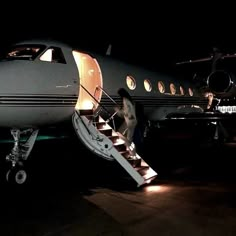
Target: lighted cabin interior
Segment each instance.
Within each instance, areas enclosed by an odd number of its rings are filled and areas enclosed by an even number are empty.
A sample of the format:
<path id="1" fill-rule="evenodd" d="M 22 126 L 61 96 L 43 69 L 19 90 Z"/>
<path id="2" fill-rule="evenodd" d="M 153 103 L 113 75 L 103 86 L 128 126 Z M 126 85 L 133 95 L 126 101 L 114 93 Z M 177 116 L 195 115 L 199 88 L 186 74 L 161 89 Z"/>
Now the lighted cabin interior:
<path id="1" fill-rule="evenodd" d="M 100 101 L 102 96 L 102 91 L 103 90 L 99 89 L 103 87 L 102 80 L 102 76 L 99 65 L 98 64 L 96 60 L 87 54 L 81 53 L 77 51 L 73 51 L 73 55 L 79 72 L 79 93 L 78 100 L 76 105 L 76 109 L 85 110 L 95 109 L 99 106 L 98 105 L 97 101 Z"/>

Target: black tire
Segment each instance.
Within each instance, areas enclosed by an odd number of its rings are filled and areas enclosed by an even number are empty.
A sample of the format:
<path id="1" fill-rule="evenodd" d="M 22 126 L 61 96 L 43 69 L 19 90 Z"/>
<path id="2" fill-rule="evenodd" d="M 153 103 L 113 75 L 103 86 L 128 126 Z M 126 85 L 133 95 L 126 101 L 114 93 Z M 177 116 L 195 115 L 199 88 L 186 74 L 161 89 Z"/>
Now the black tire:
<path id="1" fill-rule="evenodd" d="M 6 180 L 11 183 L 13 184 L 20 185 L 25 183 L 27 179 L 27 174 L 24 168 L 20 167 L 15 167 L 13 168 L 8 170 L 6 174 Z"/>

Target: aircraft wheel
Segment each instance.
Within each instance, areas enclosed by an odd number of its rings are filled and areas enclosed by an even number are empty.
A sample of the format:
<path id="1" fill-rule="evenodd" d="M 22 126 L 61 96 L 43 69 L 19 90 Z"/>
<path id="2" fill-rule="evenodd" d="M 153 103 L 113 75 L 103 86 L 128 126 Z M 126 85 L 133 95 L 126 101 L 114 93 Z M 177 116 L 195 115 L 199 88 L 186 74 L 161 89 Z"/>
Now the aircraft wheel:
<path id="1" fill-rule="evenodd" d="M 26 179 L 27 179 L 27 175 L 26 171 L 22 168 L 15 168 L 8 170 L 8 172 L 6 174 L 6 179 L 7 181 L 12 183 L 15 184 L 20 184 L 18 185 L 25 183 Z"/>

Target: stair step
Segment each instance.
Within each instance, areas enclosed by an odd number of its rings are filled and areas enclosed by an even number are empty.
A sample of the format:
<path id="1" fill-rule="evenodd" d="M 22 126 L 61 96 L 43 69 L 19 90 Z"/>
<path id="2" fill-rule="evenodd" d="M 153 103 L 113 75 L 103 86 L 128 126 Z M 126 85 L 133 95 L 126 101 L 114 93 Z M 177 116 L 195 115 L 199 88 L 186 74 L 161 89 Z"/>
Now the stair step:
<path id="1" fill-rule="evenodd" d="M 136 171 L 141 175 L 144 176 L 142 175 L 146 175 L 148 170 L 149 170 L 149 166 L 139 166 L 135 167 Z"/>
<path id="2" fill-rule="evenodd" d="M 107 125 L 105 121 L 103 122 L 95 122 L 95 125 L 97 129 L 104 129 L 106 126 Z"/>
<path id="3" fill-rule="evenodd" d="M 118 150 L 116 151 L 123 152 L 127 152 L 126 147 L 126 145 L 124 144 L 115 144 L 114 142 L 114 147 Z"/>
<path id="4" fill-rule="evenodd" d="M 120 151 L 120 154 L 124 157 L 126 158 L 124 159 L 128 159 L 130 154 L 129 155 L 129 151 L 127 150 L 122 150 L 124 151 Z"/>
<path id="5" fill-rule="evenodd" d="M 114 136 L 109 136 L 109 138 L 114 144 L 121 143 L 120 141 L 119 143 L 120 139 L 119 136 L 116 136 L 112 135 Z M 124 143 L 123 141 L 122 143 Z"/>
<path id="6" fill-rule="evenodd" d="M 149 168 L 146 173 L 147 174 L 143 175 L 143 179 L 144 178 L 146 183 L 150 183 L 151 181 L 157 177 L 157 173 L 155 172 L 150 168 Z"/>
<path id="7" fill-rule="evenodd" d="M 111 128 L 107 129 L 106 128 L 104 129 L 98 129 L 101 133 L 107 136 L 112 136 L 112 129 Z"/>
<path id="8" fill-rule="evenodd" d="M 141 159 L 137 159 L 127 158 L 127 159 L 132 166 L 136 168 L 139 168 L 141 164 Z"/>
<path id="9" fill-rule="evenodd" d="M 153 174 L 152 176 L 148 177 L 145 178 L 145 182 L 148 183 L 149 183 L 157 177 L 157 174 Z"/>
<path id="10" fill-rule="evenodd" d="M 86 116 L 93 115 L 93 110 L 91 109 L 80 109 L 79 112 L 80 115 L 85 115 Z"/>

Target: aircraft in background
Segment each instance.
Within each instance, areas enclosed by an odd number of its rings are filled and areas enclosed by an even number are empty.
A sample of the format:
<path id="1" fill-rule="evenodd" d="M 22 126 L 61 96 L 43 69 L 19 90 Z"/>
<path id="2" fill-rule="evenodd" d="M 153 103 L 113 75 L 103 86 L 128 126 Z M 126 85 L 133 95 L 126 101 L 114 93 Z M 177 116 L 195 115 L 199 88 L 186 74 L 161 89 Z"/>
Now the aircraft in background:
<path id="1" fill-rule="evenodd" d="M 177 62 L 176 65 L 195 64 L 200 64 L 209 63 L 208 71 L 205 67 L 204 73 L 206 74 L 203 76 L 201 76 L 205 83 L 205 88 L 213 93 L 218 98 L 232 98 L 236 96 L 235 79 L 235 61 L 231 63 L 234 58 L 236 59 L 236 53 L 231 54 L 222 52 L 217 48 L 213 48 L 213 52 L 210 56 L 181 62 Z M 194 80 L 200 79 L 198 77 L 198 73 L 201 74 L 201 70 L 195 68 L 192 70 L 194 73 Z"/>
<path id="2" fill-rule="evenodd" d="M 135 161 L 128 156 L 127 148 L 122 138 L 122 133 L 118 132 L 116 116 L 113 109 L 116 104 L 120 105 L 121 101 L 117 93 L 118 88 L 123 87 L 127 89 L 134 100 L 143 104 L 144 112 L 149 124 L 168 119 L 174 119 L 176 114 L 182 115 L 199 113 L 203 114 L 207 106 L 208 101 L 202 93 L 198 91 L 192 81 L 184 80 L 180 77 L 152 71 L 133 65 L 128 64 L 107 55 L 99 55 L 77 50 L 66 44 L 54 41 L 30 40 L 11 45 L 1 56 L 0 67 L 1 78 L 0 83 L 0 128 L 9 129 L 14 140 L 14 146 L 6 157 L 6 161 L 12 164 L 6 175 L 6 180 L 21 184 L 25 183 L 27 175 L 24 165 L 30 154 L 41 128 L 53 126 L 67 121 L 71 122 L 80 141 L 95 154 L 109 161 L 116 160 L 130 175 L 136 182 L 138 186 L 149 183 L 158 175 L 137 153 Z M 23 136 L 28 138 L 22 140 Z"/>
<path id="3" fill-rule="evenodd" d="M 234 127 L 236 116 L 236 71 L 235 66 L 236 60 L 236 53 L 224 53 L 217 48 L 213 48 L 213 52 L 210 56 L 181 62 L 177 62 L 176 65 L 182 67 L 181 69 L 190 71 L 189 78 L 193 77 L 198 90 L 208 98 L 208 103 L 207 107 L 206 112 L 200 115 L 188 114 L 185 119 L 208 121 L 216 125 L 214 139 L 218 140 L 221 132 L 221 138 L 225 140 L 230 137 L 222 123 L 222 122 L 230 124 Z"/>

